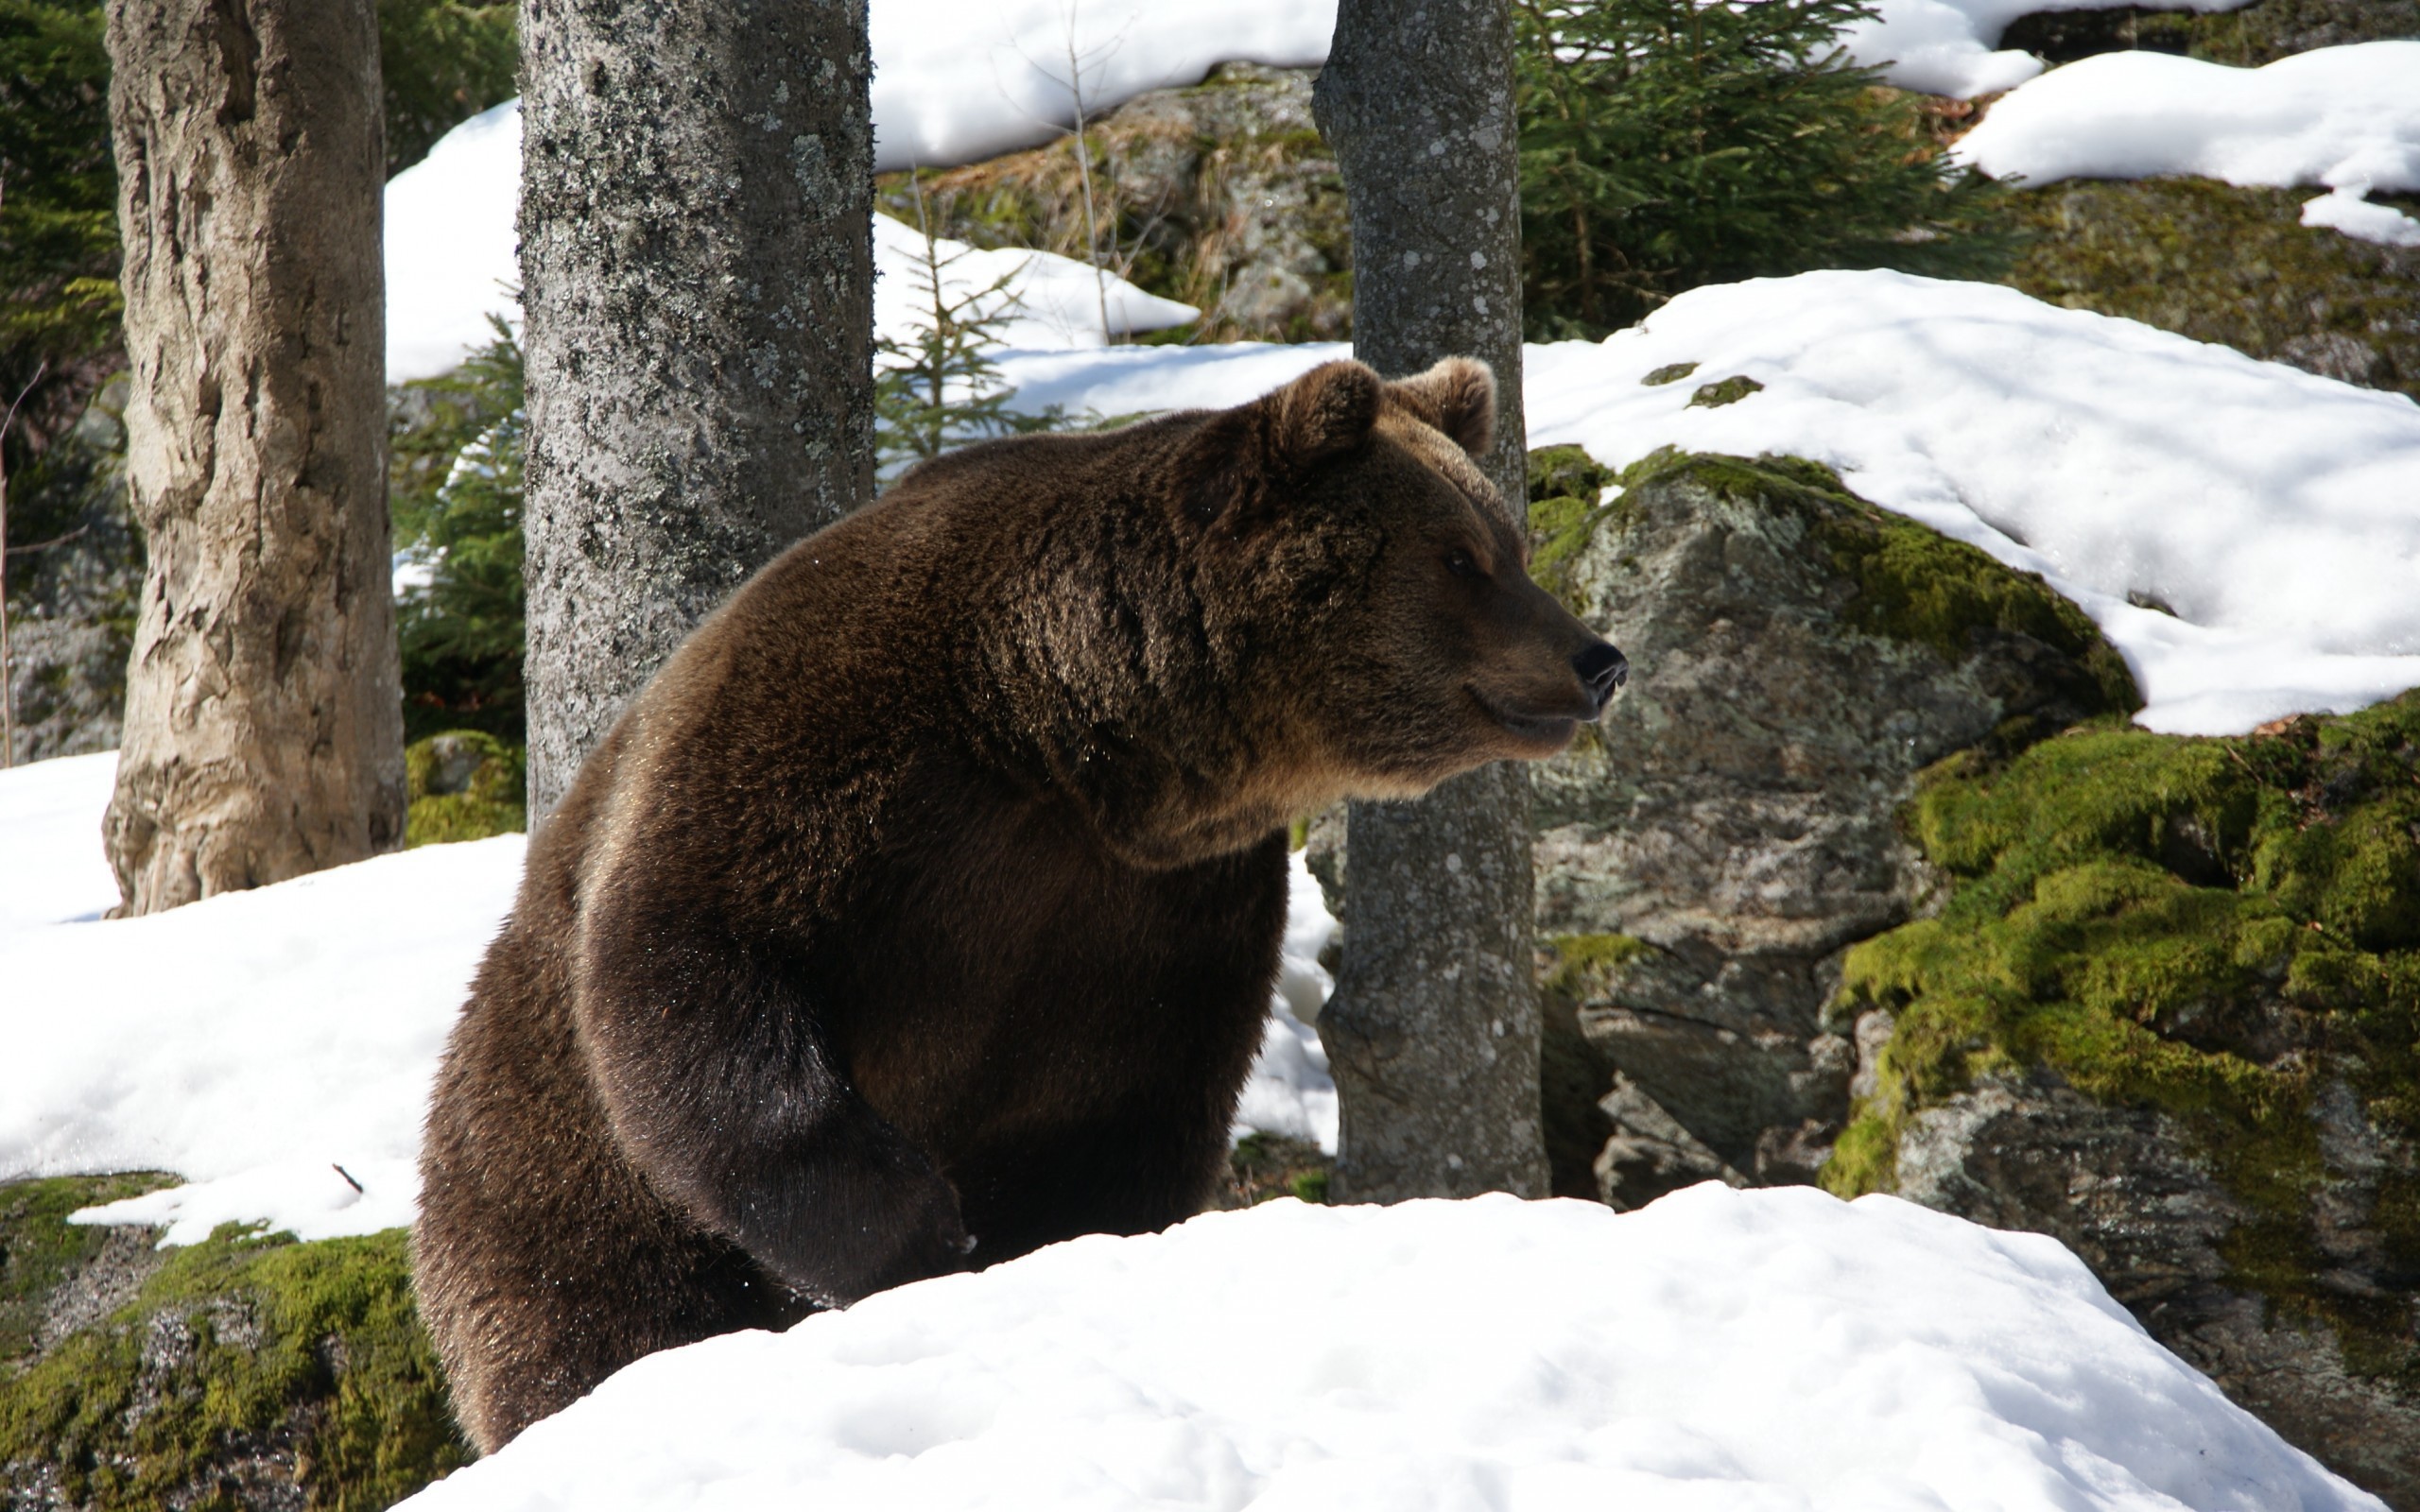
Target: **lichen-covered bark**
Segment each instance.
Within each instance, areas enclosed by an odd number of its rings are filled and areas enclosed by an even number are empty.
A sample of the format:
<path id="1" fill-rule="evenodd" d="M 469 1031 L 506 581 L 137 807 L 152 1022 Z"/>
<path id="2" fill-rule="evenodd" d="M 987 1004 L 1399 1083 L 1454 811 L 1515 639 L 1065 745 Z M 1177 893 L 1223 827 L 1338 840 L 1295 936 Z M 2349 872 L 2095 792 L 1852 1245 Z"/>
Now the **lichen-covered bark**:
<path id="1" fill-rule="evenodd" d="M 129 674 L 122 758 L 105 830 L 128 912 L 142 914 L 367 857 L 401 844 L 404 810 L 400 699 L 385 494 L 379 48 L 372 0 L 113 0 L 107 12 L 130 365 L 128 482 L 150 553 Z"/>
<path id="2" fill-rule="evenodd" d="M 524 0 L 524 176 L 520 215 L 529 419 L 526 496 L 529 794 L 533 820 L 558 800 L 589 748 L 687 630 L 779 549 L 865 502 L 872 492 L 872 138 L 865 0 L 807 0 L 773 7 L 696 0 L 637 8 L 611 0 Z"/>
<path id="3" fill-rule="evenodd" d="M 1339 1200 L 1388 1200 L 1501 1190 L 1536 1196 L 1548 1189 L 1538 1105 L 1540 1024 L 1531 942 L 1527 779 L 1501 765 L 1456 778 L 1415 805 L 1354 804 L 1348 817 L 1351 886 L 1339 988 L 1321 1021 L 1341 1095 Z M 1356 354 L 1390 377 L 1414 372 L 1449 354 L 1476 355 L 1494 367 L 1498 386 L 1497 431 L 1485 470 L 1509 499 L 1521 498 L 1526 477 L 1521 378 L 1517 160 L 1512 107 L 1512 35 L 1505 0 L 1343 0 L 1329 60 L 1315 87 L 1314 109 L 1342 167 L 1351 209 Z"/>

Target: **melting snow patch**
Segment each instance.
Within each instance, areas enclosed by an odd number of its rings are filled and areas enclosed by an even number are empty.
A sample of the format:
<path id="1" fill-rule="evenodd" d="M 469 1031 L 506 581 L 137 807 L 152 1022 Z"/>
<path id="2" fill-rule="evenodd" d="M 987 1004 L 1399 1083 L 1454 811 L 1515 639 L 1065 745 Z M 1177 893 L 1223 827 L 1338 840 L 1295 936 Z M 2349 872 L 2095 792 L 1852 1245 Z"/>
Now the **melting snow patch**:
<path id="1" fill-rule="evenodd" d="M 636 1362 L 575 1405 L 405 1504 L 420 1512 L 702 1507 L 1434 1509 L 1628 1507 L 1662 1512 L 1985 1508 L 2069 1512 L 2381 1508 L 2226 1400 L 2209 1382 L 2152 1341 L 2055 1240 L 1993 1231 L 1885 1196 L 1844 1203 L 1808 1188 L 1737 1192 L 1708 1183 L 1623 1216 L 1593 1204 L 1495 1198 L 1321 1209 L 1286 1200 L 1196 1219 L 1157 1236 L 1081 1238 L 978 1273 L 911 1285 L 777 1333 L 737 1333 Z"/>
<path id="2" fill-rule="evenodd" d="M 2009 90 L 2042 73 L 2042 60 L 2024 51 L 1995 51 L 2004 27 L 2020 16 L 2038 11 L 2116 9 L 2131 0 L 1874 0 L 1875 16 L 1845 28 L 1841 40 L 1857 62 L 1870 66 L 1886 65 L 1886 80 L 1901 88 L 1964 98 Z M 2250 0 L 2174 0 L 2165 8 L 2214 11 L 2235 9 Z"/>
<path id="3" fill-rule="evenodd" d="M 2040 184 L 2069 178 L 2134 179 L 2160 175 L 2197 175 L 2242 186 L 2324 185 L 2334 192 L 2305 206 L 2303 222 L 2399 246 L 2420 243 L 2420 221 L 2363 199 L 2371 191 L 2420 191 L 2420 41 L 2390 41 L 2318 49 L 2249 70 L 2145 51 L 2100 55 L 2050 72 L 1999 100 L 1953 154 L 1992 176 Z"/>

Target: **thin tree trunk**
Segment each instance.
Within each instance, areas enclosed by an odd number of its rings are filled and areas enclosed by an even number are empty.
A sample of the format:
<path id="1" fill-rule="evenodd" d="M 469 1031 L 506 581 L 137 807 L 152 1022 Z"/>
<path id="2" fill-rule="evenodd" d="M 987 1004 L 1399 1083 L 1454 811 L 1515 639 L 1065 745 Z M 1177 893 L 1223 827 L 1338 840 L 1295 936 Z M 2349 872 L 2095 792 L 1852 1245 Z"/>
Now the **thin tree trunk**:
<path id="1" fill-rule="evenodd" d="M 1341 1145 L 1336 1190 L 1342 1200 L 1381 1201 L 1499 1190 L 1537 1196 L 1548 1186 L 1539 1113 L 1539 1012 L 1534 978 L 1527 778 L 1507 764 L 1468 773 L 1414 805 L 1355 803 L 1348 813 L 1347 924 L 1337 993 L 1320 1022 L 1340 1090 Z M 1478 356 L 1493 366 L 1498 385 L 1497 434 L 1484 471 L 1517 508 L 1525 489 L 1516 145 L 1512 92 L 1512 33 L 1506 0 L 1342 0 L 1330 57 L 1313 91 L 1316 118 L 1338 156 L 1351 205 L 1356 354 L 1388 376 L 1406 375 L 1453 353 Z"/>
<path id="2" fill-rule="evenodd" d="M 405 826 L 400 695 L 386 495 L 381 203 L 384 155 L 378 41 L 372 0 L 110 0 L 107 27 L 130 366 L 128 479 L 149 555 L 130 663 L 119 771 L 104 831 L 128 913 L 146 913 L 367 857 L 399 845 Z"/>
<path id="3" fill-rule="evenodd" d="M 779 549 L 869 500 L 873 489 L 872 136 L 865 0 L 795 0 L 765 7 L 709 0 L 523 0 L 524 155 L 520 225 L 529 404 L 526 504 L 529 799 L 533 820 L 558 801 L 588 750 L 687 630 Z"/>

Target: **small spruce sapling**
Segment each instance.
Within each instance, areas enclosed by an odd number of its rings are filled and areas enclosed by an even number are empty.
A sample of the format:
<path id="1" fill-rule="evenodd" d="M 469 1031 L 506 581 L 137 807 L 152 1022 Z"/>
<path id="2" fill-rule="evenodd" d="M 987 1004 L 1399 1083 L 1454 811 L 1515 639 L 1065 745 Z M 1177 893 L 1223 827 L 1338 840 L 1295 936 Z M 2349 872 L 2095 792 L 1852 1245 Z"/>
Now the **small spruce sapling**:
<path id="1" fill-rule="evenodd" d="M 876 439 L 878 464 L 885 479 L 955 446 L 985 438 L 1049 429 L 1061 419 L 1056 406 L 1032 416 L 1010 409 L 1016 390 L 1003 380 L 991 353 L 1018 305 L 1011 271 L 979 287 L 952 283 L 946 272 L 967 250 L 944 254 L 929 224 L 920 182 L 914 186 L 923 252 L 916 267 L 917 298 L 907 339 L 884 335 L 877 340 Z"/>

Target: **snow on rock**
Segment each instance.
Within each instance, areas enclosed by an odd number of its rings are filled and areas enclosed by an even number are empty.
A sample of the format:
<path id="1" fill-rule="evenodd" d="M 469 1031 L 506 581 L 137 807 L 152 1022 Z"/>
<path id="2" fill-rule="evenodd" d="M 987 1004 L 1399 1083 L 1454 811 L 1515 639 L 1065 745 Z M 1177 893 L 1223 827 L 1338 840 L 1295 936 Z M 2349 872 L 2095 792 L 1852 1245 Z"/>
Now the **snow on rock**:
<path id="1" fill-rule="evenodd" d="M 517 250 L 513 232 L 521 129 L 517 100 L 485 112 L 441 139 L 427 159 L 400 174 L 387 186 L 388 380 L 392 383 L 435 376 L 458 367 L 469 352 L 493 340 L 492 315 L 519 324 Z M 1200 315 L 1193 307 L 1160 298 L 1074 260 L 1043 251 L 974 249 L 948 238 L 935 238 L 946 300 L 953 301 L 1006 277 L 1004 338 L 1023 348 L 1098 348 L 1104 344 L 1103 308 L 1109 330 L 1131 335 L 1184 324 Z M 923 236 L 915 230 L 879 213 L 874 217 L 876 334 L 912 342 L 914 312 L 930 307 Z"/>
<path id="2" fill-rule="evenodd" d="M 159 1168 L 191 1183 L 88 1211 L 87 1221 L 170 1226 L 163 1244 L 195 1243 L 222 1222 L 263 1223 L 311 1239 L 374 1231 L 411 1221 L 422 1121 L 436 1064 L 478 960 L 508 912 L 522 871 L 523 836 L 426 847 L 136 919 L 86 922 L 117 900 L 98 834 L 114 768 L 114 753 L 35 763 L 0 774 L 0 1043 L 8 1047 L 8 1093 L 0 1099 L 0 1179 Z M 1263 1128 L 1336 1148 L 1336 1092 L 1311 1022 L 1332 984 L 1316 959 L 1337 926 L 1297 854 L 1275 1009 L 1239 1111 L 1236 1135 Z"/>
<path id="3" fill-rule="evenodd" d="M 1531 445 L 1579 442 L 1607 465 L 1624 466 L 1660 446 L 1737 454 L 1788 453 L 1836 466 L 1856 492 L 2044 576 L 2090 613 L 2133 666 L 2149 702 L 2137 722 L 2170 732 L 2231 733 L 2293 712 L 2346 712 L 2420 684 L 2420 407 L 2403 395 L 2357 387 L 2123 320 L 2048 305 L 2004 287 L 1878 272 L 1824 272 L 1694 290 L 1604 343 L 1532 348 L 1525 381 Z M 1765 386 L 1736 404 L 1692 405 L 1698 387 L 1738 375 Z M 1679 382 L 1645 384 L 1656 369 L 1690 362 L 1698 367 Z"/>
<path id="4" fill-rule="evenodd" d="M 920 321 L 929 324 L 934 304 L 933 281 L 938 276 L 942 307 L 948 310 L 970 299 L 974 306 L 965 317 L 1000 315 L 997 337 L 1006 346 L 1033 349 L 1103 347 L 1105 328 L 1121 333 L 1150 332 L 1184 324 L 1200 318 L 1196 307 L 1148 294 L 1129 282 L 1056 254 L 1020 249 L 979 249 L 945 237 L 933 237 L 929 253 L 925 236 L 915 228 L 879 213 L 873 218 L 875 264 L 875 327 L 880 335 L 912 342 Z"/>
<path id="5" fill-rule="evenodd" d="M 775 1333 L 741 1332 L 641 1360 L 510 1445 L 405 1503 L 416 1512 L 820 1505 L 896 1508 L 1517 1509 L 1621 1507 L 1645 1512 L 1915 1512 L 1919 1509 L 2083 1512 L 2382 1508 L 2284 1441 L 2146 1335 L 2056 1240 L 1990 1230 L 1883 1195 L 1844 1203 L 1809 1188 L 1736 1192 L 1709 1182 L 1625 1215 L 1593 1204 L 1508 1198 L 1322 1209 L 1286 1200 L 1198 1218 L 1156 1236 L 1078 1239 L 979 1273 L 917 1283 Z"/>
<path id="6" fill-rule="evenodd" d="M 1335 23 L 1336 0 L 1191 0 L 1182 5 L 1127 0 L 873 0 L 869 29 L 874 67 L 872 89 L 877 171 L 959 165 L 1046 142 L 1075 125 L 1078 90 L 1088 118 L 1148 91 L 1199 82 L 1215 65 L 1234 60 L 1281 67 L 1315 67 L 1324 61 Z"/>
<path id="7" fill-rule="evenodd" d="M 1995 104 L 1982 122 L 1957 145 L 1953 156 L 1996 178 L 2044 183 L 2068 178 L 2133 179 L 2171 173 L 2214 178 L 2240 186 L 2324 185 L 2334 192 L 2307 205 L 2303 220 L 2377 241 L 2420 244 L 2420 221 L 2362 198 L 2369 191 L 2420 191 L 2420 41 L 2387 41 L 2317 49 L 2250 70 L 2150 52 L 2112 53 L 2085 59 L 2039 77 Z"/>
<path id="8" fill-rule="evenodd" d="M 138 919 L 21 927 L 0 935 L 7 990 L 0 1002 L 0 1041 L 8 1045 L 9 1094 L 0 1100 L 0 1180 L 60 1174 L 167 1169 L 199 1184 L 96 1210 L 105 1221 L 179 1221 L 168 1242 L 198 1240 L 216 1222 L 260 1220 L 308 1238 L 374 1230 L 409 1220 L 423 1113 L 438 1057 L 478 958 L 508 908 L 521 870 L 522 837 L 414 850 Z M 0 850 L 18 872 L 17 828 L 0 829 Z"/>
<path id="9" fill-rule="evenodd" d="M 1901 88 L 1964 98 L 2011 89 L 2042 73 L 2042 60 L 2026 52 L 1995 50 L 2004 28 L 2015 19 L 2034 11 L 2115 9 L 2131 0 L 1874 0 L 1875 16 L 1845 28 L 1841 40 L 1858 63 L 1883 67 L 1887 81 Z M 2238 9 L 2251 0 L 2163 0 L 2164 8 L 2221 11 Z"/>
<path id="10" fill-rule="evenodd" d="M 2405 396 L 2349 386 L 2121 319 L 2058 308 L 2004 287 L 1875 271 L 1816 273 L 1695 289 L 1606 342 L 1529 347 L 1524 380 L 1530 445 L 1582 444 L 1600 461 L 1621 468 L 1662 446 L 1745 455 L 1784 452 L 1834 465 L 1859 494 L 2047 578 L 2088 611 L 2130 662 L 2150 702 L 2137 722 L 2171 733 L 2236 733 L 2291 712 L 2347 712 L 2420 684 L 2420 408 Z M 1002 354 L 1000 368 L 1026 405 L 1054 403 L 1107 414 L 1236 404 L 1349 351 L 1341 346 L 1235 346 Z M 1691 404 L 1699 387 L 1737 375 L 1765 387 L 1728 405 Z M 1651 386 L 1649 373 L 1690 363 L 1687 378 Z"/>

